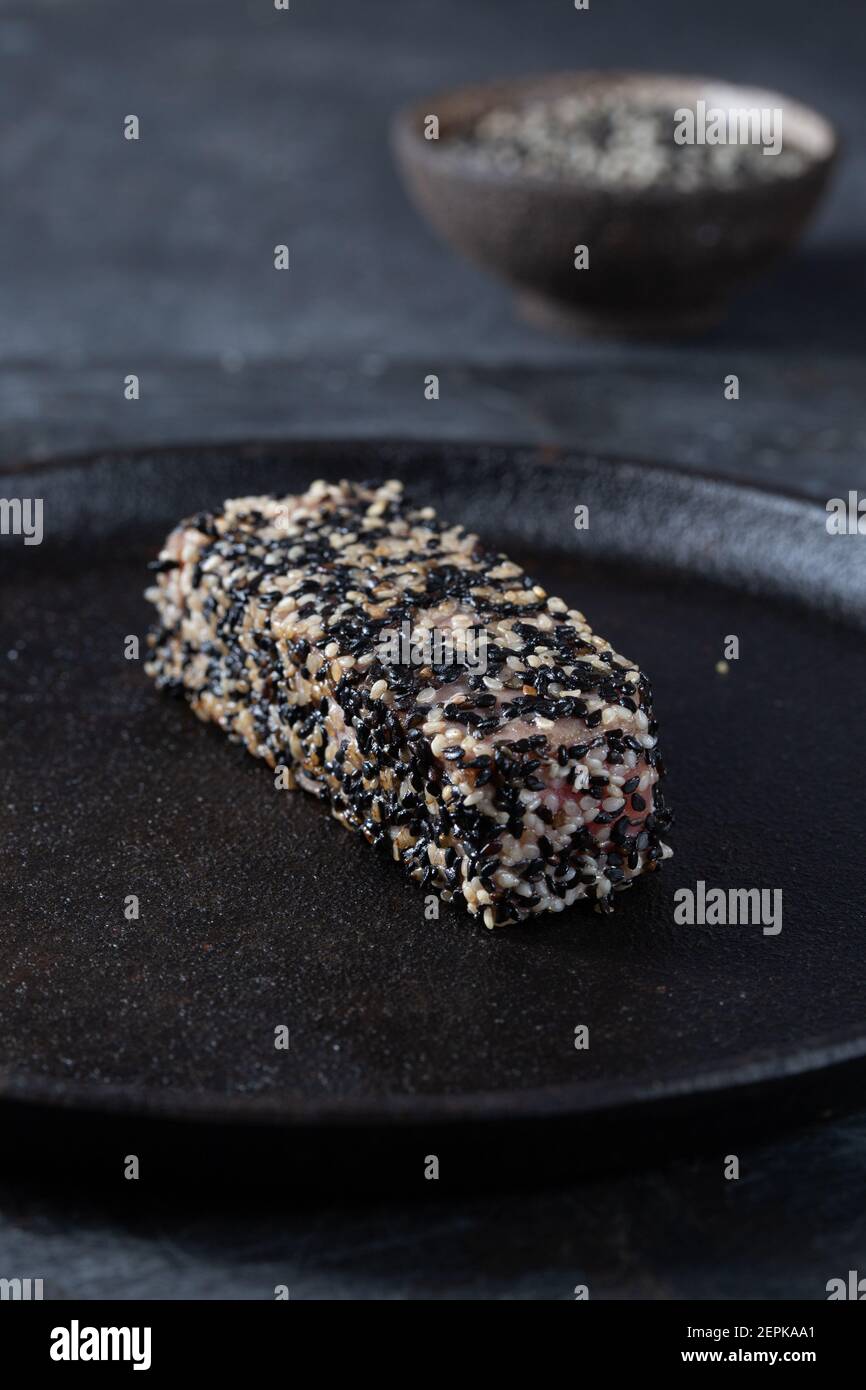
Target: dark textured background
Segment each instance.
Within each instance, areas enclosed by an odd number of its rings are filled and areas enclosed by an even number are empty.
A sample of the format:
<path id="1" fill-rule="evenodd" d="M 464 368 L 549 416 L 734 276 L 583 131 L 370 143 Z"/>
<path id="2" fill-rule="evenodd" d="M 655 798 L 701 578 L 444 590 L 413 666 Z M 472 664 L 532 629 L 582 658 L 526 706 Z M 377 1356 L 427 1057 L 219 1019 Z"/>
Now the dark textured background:
<path id="1" fill-rule="evenodd" d="M 863 18 L 859 3 L 737 0 L 697 10 L 691 0 L 597 0 L 579 15 L 566 0 L 293 0 L 289 14 L 276 14 L 269 0 L 151 0 L 135 7 L 106 0 L 23 0 L 0 4 L 0 246 L 0 460 L 11 462 L 113 442 L 288 435 L 377 434 L 564 441 L 778 482 L 823 498 L 863 483 L 866 435 Z M 743 298 L 711 337 L 684 346 L 577 343 L 546 337 L 514 320 L 508 295 L 437 244 L 406 204 L 385 152 L 387 118 L 396 105 L 451 82 L 534 69 L 597 65 L 692 70 L 773 86 L 815 105 L 840 125 L 847 150 L 832 193 L 798 256 Z M 270 1297 L 275 1282 L 289 1283 L 294 1297 L 568 1297 L 575 1282 L 589 1282 L 594 1296 L 823 1297 L 826 1279 L 866 1264 L 866 1117 L 856 1116 L 749 1150 L 739 1184 L 722 1182 L 718 1156 L 553 1192 L 440 1200 L 427 1183 L 418 1206 L 315 1204 L 289 1189 L 264 1209 L 240 1192 L 236 1209 L 149 1199 L 144 1182 L 113 1194 L 71 1191 L 59 1157 L 54 1182 L 0 1178 L 0 1275 L 44 1277 L 49 1296 Z M 741 375 L 741 401 L 723 402 L 720 381 L 731 370 Z M 443 380 L 440 402 L 423 401 L 423 376 L 435 370 Z M 143 122 L 138 144 L 121 139 L 122 118 L 133 111 Z M 140 373 L 143 400 L 123 402 L 122 377 Z M 272 246 L 289 243 L 293 270 L 274 273 Z"/>

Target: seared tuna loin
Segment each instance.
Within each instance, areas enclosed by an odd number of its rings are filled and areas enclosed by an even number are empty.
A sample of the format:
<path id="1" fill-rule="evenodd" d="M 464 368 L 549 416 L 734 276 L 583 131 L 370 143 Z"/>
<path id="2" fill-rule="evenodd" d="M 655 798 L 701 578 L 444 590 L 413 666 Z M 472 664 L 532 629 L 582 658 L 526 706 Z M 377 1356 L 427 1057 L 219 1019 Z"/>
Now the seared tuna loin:
<path id="1" fill-rule="evenodd" d="M 517 565 L 460 528 L 439 522 L 431 509 L 408 506 L 398 484 L 316 483 L 301 497 L 242 497 L 181 524 L 166 541 L 149 595 L 159 612 L 147 668 L 160 687 L 181 690 L 200 718 L 214 722 L 273 768 L 285 768 L 284 781 L 315 793 L 341 822 L 403 863 L 413 878 L 447 900 L 460 898 L 491 927 L 591 899 L 599 911 L 610 911 L 614 896 L 671 854 L 660 838 L 669 821 L 659 783 L 663 771 L 647 677 L 592 632 L 584 616 L 534 583 Z"/>

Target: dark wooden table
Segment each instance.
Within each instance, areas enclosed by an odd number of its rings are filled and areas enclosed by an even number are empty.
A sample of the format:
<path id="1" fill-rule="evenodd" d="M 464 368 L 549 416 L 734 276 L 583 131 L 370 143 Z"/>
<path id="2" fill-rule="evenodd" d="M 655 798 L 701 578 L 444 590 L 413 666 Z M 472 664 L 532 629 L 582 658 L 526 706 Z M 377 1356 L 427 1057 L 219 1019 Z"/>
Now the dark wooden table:
<path id="1" fill-rule="evenodd" d="M 289 13 L 275 13 L 270 0 L 160 0 L 122 8 L 108 0 L 6 0 L 0 7 L 0 167 L 5 185 L 0 326 L 0 458 L 8 464 L 129 442 L 277 436 L 398 436 L 557 441 L 775 483 L 824 499 L 864 485 L 866 446 L 864 113 L 860 6 L 854 1 L 827 9 L 805 0 L 738 0 L 697 13 L 691 0 L 613 0 L 577 14 L 567 0 L 364 0 L 293 0 Z M 151 1198 L 142 1182 L 112 1194 L 73 1187 L 58 1155 L 51 1181 L 0 1174 L 0 1276 L 44 1277 L 46 1297 L 268 1298 L 284 1282 L 296 1297 L 566 1297 L 583 1281 L 595 1297 L 823 1297 L 827 1279 L 866 1266 L 866 1113 L 777 1137 L 741 1153 L 741 1181 L 724 1182 L 721 1155 L 685 1158 L 655 1172 L 641 1170 L 553 1191 L 369 1204 L 279 1190 L 264 1203 L 241 1191 L 233 1208 Z M 572 65 L 703 71 L 789 90 L 838 121 L 847 140 L 845 165 L 799 256 L 743 298 L 722 327 L 698 343 L 629 345 L 548 338 L 515 320 L 507 294 L 439 246 L 406 205 L 385 150 L 387 119 L 394 107 L 423 91 L 474 77 Z M 278 241 L 291 245 L 292 271 L 276 276 L 271 256 Z M 725 402 L 721 382 L 730 371 L 741 376 L 741 401 Z M 134 112 L 142 124 L 138 143 L 122 140 L 122 119 Z M 424 401 L 423 377 L 440 374 L 440 401 Z M 141 376 L 141 400 L 122 399 L 126 374 Z"/>

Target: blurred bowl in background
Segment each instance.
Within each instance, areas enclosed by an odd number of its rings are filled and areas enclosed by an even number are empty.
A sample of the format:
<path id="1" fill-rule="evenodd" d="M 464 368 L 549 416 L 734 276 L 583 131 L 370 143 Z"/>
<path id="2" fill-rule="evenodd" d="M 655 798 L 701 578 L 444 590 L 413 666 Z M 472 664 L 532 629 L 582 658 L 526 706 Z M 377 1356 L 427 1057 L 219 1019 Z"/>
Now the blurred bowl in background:
<path id="1" fill-rule="evenodd" d="M 474 85 L 427 98 L 397 113 L 392 126 L 392 147 L 412 199 L 439 234 L 474 262 L 513 285 L 521 311 L 535 322 L 572 331 L 663 334 L 701 330 L 722 317 L 731 294 L 791 248 L 820 199 L 839 148 L 832 124 L 805 106 L 773 91 L 732 85 L 712 79 L 632 73 L 576 72 Z M 723 111 L 782 110 L 781 154 L 764 156 L 760 146 L 712 145 L 698 152 L 674 142 L 675 113 L 685 107 L 697 111 L 699 102 Z M 578 121 L 577 134 L 551 135 L 551 110 Z M 652 123 L 670 118 L 670 143 L 653 145 Z M 589 269 L 575 268 L 575 247 L 588 247 Z M 438 118 L 438 139 L 424 136 L 431 116 Z M 589 146 L 586 130 L 600 129 L 597 148 Z"/>

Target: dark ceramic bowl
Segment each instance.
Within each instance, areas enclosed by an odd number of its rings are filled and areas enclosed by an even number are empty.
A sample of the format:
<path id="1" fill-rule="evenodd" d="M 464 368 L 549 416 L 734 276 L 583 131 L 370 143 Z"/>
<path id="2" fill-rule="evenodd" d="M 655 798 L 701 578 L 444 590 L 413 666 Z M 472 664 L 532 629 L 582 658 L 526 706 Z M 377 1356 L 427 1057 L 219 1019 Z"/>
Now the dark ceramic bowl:
<path id="1" fill-rule="evenodd" d="M 731 86 L 712 79 L 629 73 L 577 72 L 477 85 L 440 94 L 408 107 L 396 115 L 391 132 L 396 157 L 414 202 L 444 238 L 479 265 L 503 277 L 515 288 L 522 311 L 537 321 L 574 330 L 653 333 L 699 329 L 722 317 L 730 294 L 792 247 L 820 198 L 837 154 L 838 140 L 830 122 L 803 105 L 771 91 Z M 781 108 L 784 146 L 803 155 L 803 169 L 787 176 L 775 174 L 734 187 L 711 183 L 684 190 L 656 183 L 639 189 L 483 167 L 453 140 L 467 134 L 482 115 L 497 107 L 515 108 L 574 93 L 651 107 L 690 108 L 703 99 L 710 108 Z M 590 248 L 590 270 L 574 269 L 574 248 L 582 243 Z M 438 116 L 439 139 L 424 138 L 425 118 Z"/>

